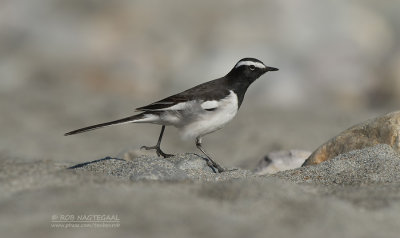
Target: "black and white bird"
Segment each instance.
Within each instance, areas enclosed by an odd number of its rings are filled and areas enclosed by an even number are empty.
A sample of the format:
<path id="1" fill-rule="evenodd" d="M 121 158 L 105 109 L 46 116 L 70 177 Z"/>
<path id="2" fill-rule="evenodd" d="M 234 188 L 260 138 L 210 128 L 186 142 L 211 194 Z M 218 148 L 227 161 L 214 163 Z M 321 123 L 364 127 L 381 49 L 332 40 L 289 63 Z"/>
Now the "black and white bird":
<path id="1" fill-rule="evenodd" d="M 246 92 L 248 88 L 255 80 L 268 71 L 277 71 L 278 69 L 264 65 L 261 61 L 254 58 L 243 58 L 238 62 L 228 74 L 223 77 L 204 83 L 146 106 L 137 108 L 140 113 L 129 117 L 109 122 L 99 124 L 83 128 L 66 133 L 65 136 L 76 134 L 108 126 L 129 123 L 150 123 L 162 125 L 161 131 L 156 145 L 151 147 L 145 146 L 141 147 L 147 150 L 155 150 L 158 156 L 168 157 L 173 156 L 163 152 L 160 147 L 161 142 L 165 128 L 165 126 L 173 126 L 179 129 L 184 139 L 193 138 L 198 149 L 206 156 L 207 163 L 211 168 L 216 169 L 221 173 L 225 170 L 211 158 L 205 151 L 202 146 L 202 138 L 206 135 L 220 129 L 235 117 L 243 101 Z"/>

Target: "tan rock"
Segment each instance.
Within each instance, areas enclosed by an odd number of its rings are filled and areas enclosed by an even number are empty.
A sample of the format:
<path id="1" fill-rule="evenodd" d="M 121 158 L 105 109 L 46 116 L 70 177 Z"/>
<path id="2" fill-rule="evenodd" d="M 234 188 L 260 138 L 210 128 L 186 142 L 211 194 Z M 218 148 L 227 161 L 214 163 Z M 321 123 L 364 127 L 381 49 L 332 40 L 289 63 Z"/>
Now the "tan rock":
<path id="1" fill-rule="evenodd" d="M 395 151 L 400 152 L 400 111 L 396 111 L 364 122 L 354 126 L 342 132 L 321 146 L 315 151 L 310 156 L 304 163 L 303 166 L 318 164 L 322 162 L 333 158 L 341 154 L 354 150 L 374 146 L 378 144 L 389 144 Z"/>

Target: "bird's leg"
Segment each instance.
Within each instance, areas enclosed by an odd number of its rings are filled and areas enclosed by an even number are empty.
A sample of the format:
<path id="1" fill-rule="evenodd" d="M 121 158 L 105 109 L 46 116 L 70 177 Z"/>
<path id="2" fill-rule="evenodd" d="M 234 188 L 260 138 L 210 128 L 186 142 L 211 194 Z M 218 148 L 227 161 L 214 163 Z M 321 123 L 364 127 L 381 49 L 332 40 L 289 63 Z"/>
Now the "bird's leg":
<path id="1" fill-rule="evenodd" d="M 161 143 L 161 142 L 165 128 L 165 125 L 163 125 L 161 131 L 161 132 L 159 136 L 158 142 L 157 142 L 156 146 L 142 146 L 141 149 L 150 150 L 156 150 L 157 155 L 166 158 L 174 156 L 171 154 L 167 154 L 162 151 L 160 147 Z"/>
<path id="2" fill-rule="evenodd" d="M 212 168 L 216 168 L 218 171 L 220 173 L 225 171 L 221 166 L 211 159 L 211 158 L 205 151 L 202 146 L 201 142 L 201 138 L 199 137 L 197 138 L 196 139 L 196 145 L 199 150 L 207 157 L 207 165 Z"/>

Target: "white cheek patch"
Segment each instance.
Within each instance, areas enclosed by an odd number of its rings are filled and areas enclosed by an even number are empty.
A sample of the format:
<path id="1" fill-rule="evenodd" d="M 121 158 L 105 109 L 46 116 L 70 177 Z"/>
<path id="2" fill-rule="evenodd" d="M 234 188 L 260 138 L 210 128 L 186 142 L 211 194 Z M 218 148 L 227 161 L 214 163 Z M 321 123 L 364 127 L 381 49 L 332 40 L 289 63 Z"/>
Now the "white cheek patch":
<path id="1" fill-rule="evenodd" d="M 248 65 L 246 66 L 254 65 L 255 67 L 263 69 L 267 67 L 263 64 L 259 62 L 249 61 L 241 61 L 237 63 L 235 67 L 235 68 L 239 67 L 243 65 Z"/>
<path id="2" fill-rule="evenodd" d="M 213 109 L 218 107 L 218 102 L 214 100 L 212 101 L 206 101 L 201 104 L 201 108 L 205 110 L 208 110 Z"/>

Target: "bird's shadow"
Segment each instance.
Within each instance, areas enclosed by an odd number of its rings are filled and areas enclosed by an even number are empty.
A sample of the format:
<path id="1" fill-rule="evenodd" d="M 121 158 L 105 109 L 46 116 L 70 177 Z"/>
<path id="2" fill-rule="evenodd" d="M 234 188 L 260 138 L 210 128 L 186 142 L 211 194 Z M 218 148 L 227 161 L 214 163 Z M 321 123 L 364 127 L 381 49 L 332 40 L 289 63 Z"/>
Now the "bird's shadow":
<path id="1" fill-rule="evenodd" d="M 81 163 L 77 164 L 67 168 L 68 169 L 74 169 L 83 167 L 87 165 L 97 163 L 102 161 L 111 160 L 116 160 L 125 161 L 124 159 L 108 157 L 104 157 L 106 158 L 99 159 L 92 161 Z"/>

